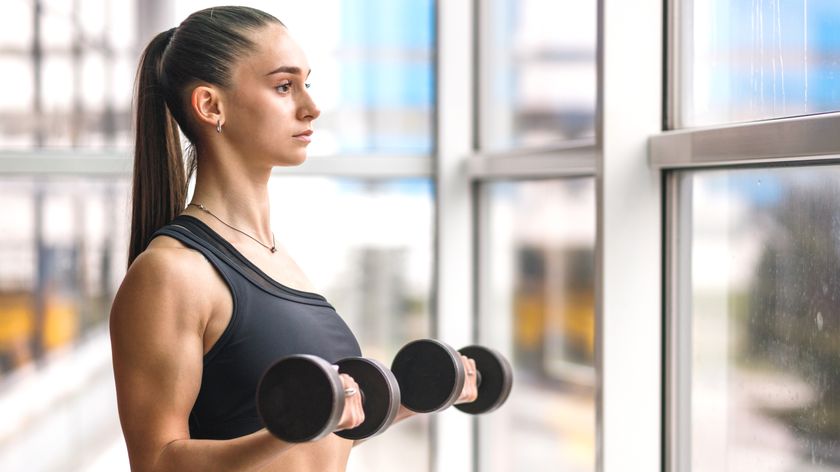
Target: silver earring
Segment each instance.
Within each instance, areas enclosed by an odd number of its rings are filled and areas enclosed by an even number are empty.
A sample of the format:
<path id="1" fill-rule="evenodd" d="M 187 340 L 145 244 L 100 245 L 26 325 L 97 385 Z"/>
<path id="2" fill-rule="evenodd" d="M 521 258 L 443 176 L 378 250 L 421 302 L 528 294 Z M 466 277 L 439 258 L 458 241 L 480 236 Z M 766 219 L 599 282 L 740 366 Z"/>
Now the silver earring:
<path id="1" fill-rule="evenodd" d="M 219 120 L 217 120 L 217 124 L 216 129 L 217 133 L 221 133 L 222 129 L 221 121 Z"/>

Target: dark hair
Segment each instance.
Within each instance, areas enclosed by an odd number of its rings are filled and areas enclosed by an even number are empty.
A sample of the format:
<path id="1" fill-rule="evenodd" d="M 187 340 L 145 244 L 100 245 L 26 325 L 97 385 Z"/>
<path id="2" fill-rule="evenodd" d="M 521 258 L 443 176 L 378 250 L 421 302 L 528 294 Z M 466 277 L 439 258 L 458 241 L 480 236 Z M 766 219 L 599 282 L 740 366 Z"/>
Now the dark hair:
<path id="1" fill-rule="evenodd" d="M 253 8 L 228 6 L 210 8 L 193 13 L 177 27 L 158 34 L 150 42 L 141 56 L 135 86 L 136 127 L 132 204 L 131 230 L 128 265 L 146 248 L 153 233 L 180 213 L 186 204 L 187 186 L 196 165 L 194 148 L 190 148 L 188 161 L 185 166 L 178 126 L 190 142 L 196 145 L 198 135 L 187 112 L 189 100 L 190 87 L 199 83 L 212 84 L 227 88 L 231 86 L 232 65 L 241 57 L 254 50 L 256 44 L 248 38 L 249 33 L 273 23 L 283 25 L 278 19 L 271 15 Z"/>

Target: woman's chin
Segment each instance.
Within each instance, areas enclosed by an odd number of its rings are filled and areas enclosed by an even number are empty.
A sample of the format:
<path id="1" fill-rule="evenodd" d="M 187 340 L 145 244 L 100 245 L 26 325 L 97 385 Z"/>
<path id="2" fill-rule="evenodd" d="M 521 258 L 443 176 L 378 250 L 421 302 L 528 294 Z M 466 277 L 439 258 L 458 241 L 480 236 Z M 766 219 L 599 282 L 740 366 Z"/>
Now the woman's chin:
<path id="1" fill-rule="evenodd" d="M 293 155 L 286 155 L 276 160 L 274 166 L 279 167 L 295 167 L 300 165 L 304 163 L 307 159 L 307 155 L 304 151 L 300 153 L 296 153 Z"/>

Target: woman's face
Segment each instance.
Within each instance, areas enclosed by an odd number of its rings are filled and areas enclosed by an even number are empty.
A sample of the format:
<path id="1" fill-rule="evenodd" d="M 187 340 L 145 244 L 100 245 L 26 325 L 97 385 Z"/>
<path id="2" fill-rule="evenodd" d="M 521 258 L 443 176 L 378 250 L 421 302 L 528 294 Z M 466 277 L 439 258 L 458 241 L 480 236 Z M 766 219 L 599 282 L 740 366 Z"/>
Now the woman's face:
<path id="1" fill-rule="evenodd" d="M 254 53 L 241 59 L 233 68 L 233 86 L 223 94 L 224 106 L 223 133 L 249 162 L 258 162 L 270 166 L 298 165 L 305 160 L 307 146 L 312 138 L 312 121 L 319 116 L 320 111 L 310 97 L 306 85 L 310 69 L 304 53 L 282 25 L 271 24 L 252 34 L 251 39 L 259 46 Z"/>

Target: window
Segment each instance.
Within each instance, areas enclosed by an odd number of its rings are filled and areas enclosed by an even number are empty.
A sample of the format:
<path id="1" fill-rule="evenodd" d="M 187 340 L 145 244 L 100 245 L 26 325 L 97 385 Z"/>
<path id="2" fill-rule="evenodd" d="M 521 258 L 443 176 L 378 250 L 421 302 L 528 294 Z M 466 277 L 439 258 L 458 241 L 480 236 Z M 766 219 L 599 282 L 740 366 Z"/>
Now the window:
<path id="1" fill-rule="evenodd" d="M 500 182 L 484 184 L 481 193 L 481 209 L 479 338 L 481 342 L 511 352 L 515 383 L 508 402 L 493 414 L 479 418 L 480 471 L 595 471 L 595 277 L 595 187 L 593 177 L 561 180 Z"/>
<path id="2" fill-rule="evenodd" d="M 836 32 L 840 24 L 840 4 L 831 0 L 761 1 L 756 0 L 736 2 L 725 0 L 680 0 L 678 61 L 679 87 L 679 125 L 689 127 L 809 114 L 840 110 L 840 88 L 837 78 L 840 73 L 840 44 Z"/>
<path id="3" fill-rule="evenodd" d="M 840 279 L 836 270 L 840 259 L 840 168 L 835 166 L 724 170 L 681 173 L 679 179 L 685 196 L 679 210 L 690 215 L 682 232 L 691 246 L 680 251 L 679 277 L 685 281 L 682 294 L 688 309 L 679 316 L 688 342 L 679 366 L 690 373 L 690 407 L 680 413 L 686 423 L 681 432 L 689 437 L 691 470 L 695 472 L 727 470 L 840 470 L 837 465 L 840 409 L 836 340 L 840 332 Z"/>
<path id="4" fill-rule="evenodd" d="M 840 431 L 834 389 L 833 340 L 837 335 L 837 319 L 832 310 L 837 286 L 831 262 L 837 257 L 837 195 L 840 179 L 835 160 L 840 148 L 834 134 L 840 107 L 836 79 L 840 46 L 833 31 L 840 22 L 840 11 L 834 1 L 702 2 L 676 0 L 671 3 L 672 64 L 676 73 L 669 78 L 671 125 L 675 127 L 705 127 L 664 133 L 651 139 L 651 162 L 665 170 L 667 219 L 667 283 L 666 300 L 667 346 L 666 445 L 667 470 L 700 472 L 726 470 L 839 470 L 836 449 Z"/>
<path id="5" fill-rule="evenodd" d="M 299 6 L 284 5 L 279 9 L 275 2 L 259 1 L 243 2 L 274 14 L 285 23 L 307 51 L 313 70 L 313 95 L 324 113 L 317 123 L 320 138 L 312 145 L 312 154 L 430 154 L 432 147 L 432 105 L 434 100 L 433 53 L 434 10 L 432 0 L 413 0 L 399 3 L 376 0 L 324 0 Z M 36 147 L 128 149 L 132 142 L 130 107 L 137 64 L 136 52 L 146 45 L 134 45 L 139 19 L 136 8 L 119 8 L 110 0 L 81 0 L 75 10 L 61 2 L 44 0 L 40 9 L 17 2 L 13 7 L 21 15 L 6 15 L 6 31 L 15 32 L 0 38 L 4 47 L 0 53 L 0 63 L 9 79 L 18 83 L 0 94 L 0 147 L 22 149 Z M 203 0 L 177 0 L 144 7 L 142 13 L 167 25 L 172 11 L 179 20 L 195 10 L 217 5 Z M 36 35 L 33 24 L 37 21 L 41 32 Z"/>
<path id="6" fill-rule="evenodd" d="M 0 39 L 0 63 L 9 82 L 0 95 L 0 147 L 6 150 L 52 147 L 97 148 L 127 147 L 130 138 L 129 110 L 135 65 L 133 48 L 132 8 L 115 8 L 109 0 L 79 0 L 75 10 L 62 1 L 46 0 L 40 2 L 12 2 L 2 22 L 5 34 Z"/>
<path id="7" fill-rule="evenodd" d="M 577 139 L 595 139 L 596 77 L 596 2 L 591 0 L 575 2 L 492 0 L 480 3 L 482 46 L 479 64 L 482 81 L 479 86 L 482 111 L 479 117 L 481 150 L 488 152 L 539 147 Z"/>
<path id="8" fill-rule="evenodd" d="M 103 447 L 102 437 L 120 437 L 110 360 L 106 321 L 112 299 L 123 274 L 127 254 L 128 222 L 125 211 L 128 192 L 127 180 L 89 177 L 0 177 L 0 202 L 4 216 L 0 221 L 0 399 L 0 414 L 4 419 L 4 445 L 0 449 L 0 470 L 25 470 L 78 469 Z M 37 390 L 37 401 L 24 401 L 32 396 Z M 44 444 L 50 444 L 49 453 L 44 454 Z"/>
<path id="9" fill-rule="evenodd" d="M 126 228 L 125 204 L 128 193 L 127 182 L 87 178 L 21 178 L 5 177 L 0 180 L 0 202 L 6 215 L 0 222 L 0 347 L 0 378 L 82 338 L 90 331 L 100 328 L 107 317 L 111 301 L 124 270 L 127 236 L 120 228 Z"/>
<path id="10" fill-rule="evenodd" d="M 597 1 L 555 2 L 493 0 L 477 3 L 479 39 L 476 155 L 469 160 L 475 185 L 477 252 L 477 341 L 509 355 L 515 377 L 510 399 L 498 410 L 477 420 L 477 470 L 492 472 L 513 470 L 546 471 L 594 471 L 596 466 L 596 393 L 598 377 L 595 365 L 595 245 L 596 241 L 595 172 L 599 152 L 595 143 L 597 88 Z"/>

